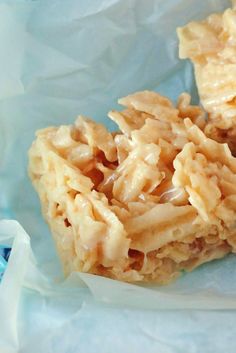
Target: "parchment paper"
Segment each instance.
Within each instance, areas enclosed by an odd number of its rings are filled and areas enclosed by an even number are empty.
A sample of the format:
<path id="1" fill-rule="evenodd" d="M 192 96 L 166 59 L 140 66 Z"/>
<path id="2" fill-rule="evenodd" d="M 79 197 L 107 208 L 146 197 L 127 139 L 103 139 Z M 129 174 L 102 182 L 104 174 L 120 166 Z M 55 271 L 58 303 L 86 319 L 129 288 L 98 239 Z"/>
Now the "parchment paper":
<path id="1" fill-rule="evenodd" d="M 236 257 L 231 255 L 224 259 L 207 264 L 166 287 L 131 285 L 87 274 L 72 274 L 66 281 L 63 277 L 60 266 L 49 231 L 42 218 L 38 199 L 27 176 L 27 151 L 34 137 L 35 130 L 51 125 L 70 124 L 78 114 L 84 114 L 104 123 L 111 129 L 115 127 L 106 116 L 108 110 L 118 108 L 116 100 L 129 93 L 144 89 L 155 90 L 175 100 L 181 92 L 186 90 L 192 94 L 194 103 L 198 101 L 191 65 L 186 61 L 179 61 L 177 53 L 177 40 L 175 28 L 193 19 L 203 18 L 210 13 L 220 11 L 229 5 L 229 1 L 219 0 L 146 0 L 103 0 L 31 1 L 1 0 L 0 5 L 0 194 L 0 218 L 14 221 L 0 221 L 0 244 L 14 245 L 0 289 L 0 352 L 123 352 L 143 352 L 143 347 L 151 342 L 149 352 L 198 352 L 198 347 L 202 347 L 199 352 L 208 352 L 206 332 L 216 334 L 220 329 L 215 310 L 209 313 L 206 321 L 204 312 L 192 312 L 193 309 L 236 309 Z M 234 314 L 222 312 L 218 316 L 225 328 L 231 326 L 227 337 L 233 337 Z M 199 337 L 195 336 L 195 342 L 191 339 L 197 320 L 201 321 Z M 98 348 L 98 336 L 92 333 L 95 329 L 103 338 L 104 345 Z M 208 348 L 220 349 L 219 337 Z M 172 309 L 191 309 L 187 311 L 173 313 Z M 126 336 L 129 348 L 119 339 Z M 227 352 L 233 352 L 233 346 L 228 345 Z M 179 328 L 185 326 L 185 321 L 187 326 L 183 332 Z"/>

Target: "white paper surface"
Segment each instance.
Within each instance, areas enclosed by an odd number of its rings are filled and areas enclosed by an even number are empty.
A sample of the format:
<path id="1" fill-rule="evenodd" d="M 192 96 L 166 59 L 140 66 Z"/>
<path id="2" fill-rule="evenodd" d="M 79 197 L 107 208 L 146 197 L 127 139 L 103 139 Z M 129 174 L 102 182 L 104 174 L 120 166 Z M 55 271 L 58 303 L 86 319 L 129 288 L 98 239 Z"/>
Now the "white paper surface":
<path id="1" fill-rule="evenodd" d="M 63 282 L 60 267 L 49 232 L 42 219 L 38 199 L 27 177 L 27 151 L 34 137 L 35 130 L 46 126 L 71 123 L 79 112 L 104 123 L 111 128 L 115 128 L 106 117 L 108 110 L 117 107 L 117 98 L 141 89 L 153 89 L 175 100 L 182 91 L 187 90 L 197 99 L 191 65 L 178 59 L 175 28 L 193 19 L 203 18 L 210 13 L 224 9 L 230 2 L 222 0 L 146 0 L 69 0 L 33 1 L 1 0 L 0 5 L 0 143 L 0 218 L 16 219 L 20 224 L 4 220 L 0 224 L 0 244 L 14 243 L 13 250 L 4 280 L 0 285 L 0 353 L 20 352 L 24 353 L 41 352 L 143 352 L 144 348 L 149 352 L 221 352 L 221 348 L 228 353 L 235 352 L 234 340 L 235 312 L 157 311 L 153 309 L 236 309 L 236 257 L 232 255 L 222 260 L 205 265 L 167 287 L 139 287 L 85 274 L 75 275 Z M 221 334 L 222 328 L 227 335 L 224 339 Z M 82 282 L 87 282 L 90 291 Z M 153 310 L 144 312 L 144 308 Z M 101 304 L 98 300 L 108 304 Z"/>

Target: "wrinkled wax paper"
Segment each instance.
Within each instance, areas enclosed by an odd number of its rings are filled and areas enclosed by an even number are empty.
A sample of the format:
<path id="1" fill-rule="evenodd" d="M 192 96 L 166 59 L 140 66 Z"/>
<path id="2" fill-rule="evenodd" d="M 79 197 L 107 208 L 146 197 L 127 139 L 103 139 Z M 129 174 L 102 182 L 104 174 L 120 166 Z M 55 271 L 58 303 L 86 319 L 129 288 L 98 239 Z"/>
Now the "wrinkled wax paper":
<path id="1" fill-rule="evenodd" d="M 200 19 L 215 11 L 221 11 L 231 4 L 225 0 L 71 0 L 63 1 L 55 0 L 0 0 L 0 218 L 5 220 L 0 221 L 0 245 L 13 248 L 0 287 L 0 353 L 103 352 L 164 352 L 235 352 L 234 342 L 236 317 L 233 311 L 199 311 L 205 309 L 236 309 L 236 256 L 231 255 L 224 259 L 207 264 L 189 274 L 185 274 L 176 282 L 166 287 L 150 286 L 137 286 L 87 274 L 73 274 L 65 280 L 63 276 L 50 234 L 41 216 L 39 202 L 27 176 L 27 151 L 34 137 L 35 130 L 48 126 L 72 123 L 79 113 L 104 123 L 111 129 L 116 128 L 106 117 L 108 110 L 117 108 L 117 98 L 136 91 L 146 89 L 155 90 L 175 100 L 181 92 L 186 90 L 192 94 L 194 102 L 198 102 L 191 64 L 186 61 L 179 61 L 177 53 L 178 44 L 175 29 L 193 19 Z M 189 309 L 181 312 L 175 309 Z"/>

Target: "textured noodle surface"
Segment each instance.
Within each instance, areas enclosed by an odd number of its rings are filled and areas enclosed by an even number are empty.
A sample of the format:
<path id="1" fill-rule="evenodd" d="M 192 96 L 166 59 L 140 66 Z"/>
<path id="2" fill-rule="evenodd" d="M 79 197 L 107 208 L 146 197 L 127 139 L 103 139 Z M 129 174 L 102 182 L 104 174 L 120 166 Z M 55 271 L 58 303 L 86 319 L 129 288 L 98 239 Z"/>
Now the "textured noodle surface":
<path id="1" fill-rule="evenodd" d="M 79 117 L 72 126 L 51 127 L 37 132 L 37 136 L 29 152 L 29 174 L 41 200 L 43 214 L 51 229 L 66 275 L 73 271 L 88 272 L 130 282 L 143 281 L 153 281 L 159 283 L 167 283 L 175 278 L 184 270 L 191 270 L 202 263 L 219 258 L 236 249 L 236 159 L 232 156 L 228 145 L 217 142 L 207 137 L 204 132 L 206 126 L 204 113 L 200 107 L 190 105 L 190 96 L 185 93 L 180 96 L 176 107 L 166 98 L 154 92 L 142 91 L 120 99 L 119 103 L 126 108 L 121 112 L 115 111 L 109 112 L 109 117 L 118 124 L 119 131 L 115 133 L 108 132 L 105 127 L 84 117 Z"/>
<path id="2" fill-rule="evenodd" d="M 236 82 L 235 78 L 236 72 L 236 11 L 235 4 L 233 1 L 233 8 L 225 10 L 223 14 L 212 14 L 205 20 L 197 22 L 191 22 L 184 27 L 177 30 L 180 41 L 179 52 L 180 58 L 184 59 L 189 58 L 194 63 L 195 74 L 198 90 L 203 107 L 209 114 L 209 120 L 204 132 L 212 138 L 220 142 L 227 142 L 234 155 L 236 155 Z"/>

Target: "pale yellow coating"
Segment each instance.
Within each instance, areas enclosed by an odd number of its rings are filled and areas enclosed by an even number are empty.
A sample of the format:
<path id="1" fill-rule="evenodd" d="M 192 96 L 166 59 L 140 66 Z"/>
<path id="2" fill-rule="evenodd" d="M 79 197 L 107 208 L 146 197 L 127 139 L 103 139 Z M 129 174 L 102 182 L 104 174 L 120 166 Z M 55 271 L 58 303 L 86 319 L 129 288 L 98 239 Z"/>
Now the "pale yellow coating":
<path id="1" fill-rule="evenodd" d="M 51 229 L 66 274 L 75 271 L 88 272 L 130 282 L 143 281 L 151 281 L 159 283 L 167 283 L 178 276 L 182 270 L 190 270 L 203 263 L 223 256 L 236 249 L 236 160 L 232 155 L 227 145 L 216 142 L 207 137 L 203 131 L 206 123 L 204 113 L 200 107 L 190 105 L 190 96 L 185 93 L 180 96 L 176 107 L 166 98 L 154 92 L 144 91 L 122 98 L 119 102 L 127 108 L 122 112 L 113 111 L 108 114 L 119 126 L 121 132 L 109 133 L 105 127 L 87 118 L 79 117 L 73 126 L 52 127 L 37 132 L 37 136 L 29 152 L 29 174 L 41 200 L 43 214 Z"/>
<path id="2" fill-rule="evenodd" d="M 195 77 L 201 102 L 208 115 L 208 121 L 205 128 L 206 135 L 220 142 L 227 142 L 233 154 L 236 155 L 236 82 L 235 78 L 236 74 L 236 16 L 235 1 L 233 1 L 233 8 L 228 8 L 222 13 L 216 14 L 212 14 L 202 21 L 194 21 L 189 23 L 185 26 L 177 29 L 179 40 L 179 55 L 181 59 L 190 59 L 194 65 Z"/>

